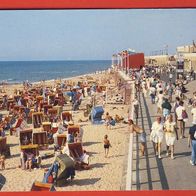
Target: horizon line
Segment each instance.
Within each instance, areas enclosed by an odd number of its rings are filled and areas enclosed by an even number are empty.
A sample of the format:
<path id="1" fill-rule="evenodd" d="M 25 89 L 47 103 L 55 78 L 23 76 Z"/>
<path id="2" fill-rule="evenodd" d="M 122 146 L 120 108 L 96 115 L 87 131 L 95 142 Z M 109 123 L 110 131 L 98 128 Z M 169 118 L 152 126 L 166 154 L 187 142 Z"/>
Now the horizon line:
<path id="1" fill-rule="evenodd" d="M 72 60 L 59 59 L 55 60 L 56 59 L 48 60 L 50 59 L 46 60 L 48 59 L 42 59 L 44 60 L 39 59 L 35 60 L 37 59 L 33 59 L 31 60 L 0 60 L 0 62 L 29 62 L 33 61 L 31 62 L 36 61 L 111 61 L 111 59 L 86 59 Z"/>

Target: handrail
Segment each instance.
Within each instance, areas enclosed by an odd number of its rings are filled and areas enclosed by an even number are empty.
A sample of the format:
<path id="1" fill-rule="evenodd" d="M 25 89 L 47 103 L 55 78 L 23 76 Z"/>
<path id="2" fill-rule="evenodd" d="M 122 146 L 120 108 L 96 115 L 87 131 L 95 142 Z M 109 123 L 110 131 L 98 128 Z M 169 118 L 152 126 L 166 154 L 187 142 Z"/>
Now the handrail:
<path id="1" fill-rule="evenodd" d="M 132 190 L 132 174 L 133 158 L 133 133 L 130 133 L 129 145 L 128 160 L 127 170 L 126 183 L 126 190 Z M 132 93 L 131 100 L 133 100 L 135 96 L 135 86 L 133 81 L 132 84 Z M 131 112 L 131 119 L 135 118 L 134 117 L 134 110 L 133 101 L 131 104 L 132 108 L 131 106 L 132 111 Z"/>
<path id="2" fill-rule="evenodd" d="M 126 186 L 125 190 L 132 190 L 132 171 L 133 155 L 133 133 L 130 133 L 129 142 L 128 159 L 127 167 L 126 182 Z M 131 83 L 131 87 L 132 91 L 130 100 L 131 102 L 131 116 L 130 116 L 132 120 L 134 117 L 134 108 L 132 100 L 134 99 L 135 95 L 135 84 L 133 80 Z M 119 70 L 119 74 L 126 82 L 126 80 L 129 81 L 131 80 L 126 74 L 120 71 Z"/>

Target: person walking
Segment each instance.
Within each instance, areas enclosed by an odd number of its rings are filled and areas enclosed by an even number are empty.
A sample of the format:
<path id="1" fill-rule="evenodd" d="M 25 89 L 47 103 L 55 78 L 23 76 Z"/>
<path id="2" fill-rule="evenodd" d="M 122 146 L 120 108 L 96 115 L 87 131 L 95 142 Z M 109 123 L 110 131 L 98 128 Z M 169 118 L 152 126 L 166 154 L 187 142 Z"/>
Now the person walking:
<path id="1" fill-rule="evenodd" d="M 158 157 L 159 159 L 163 158 L 161 156 L 161 147 L 162 141 L 164 136 L 163 125 L 161 121 L 161 118 L 160 115 L 152 125 L 150 136 L 150 140 L 155 143 L 155 154 L 156 156 L 158 152 Z"/>
<path id="2" fill-rule="evenodd" d="M 160 91 L 158 95 L 157 96 L 157 113 L 160 114 L 162 113 L 162 106 L 164 98 L 163 91 Z"/>
<path id="3" fill-rule="evenodd" d="M 184 106 L 184 102 L 182 101 L 179 102 L 179 108 L 178 106 L 176 110 L 177 120 L 177 125 L 179 130 L 180 136 L 181 134 L 180 139 L 185 138 L 185 122 L 188 117 L 186 111 L 186 110 Z M 186 113 L 186 117 L 185 115 Z"/>
<path id="4" fill-rule="evenodd" d="M 141 151 L 141 156 L 144 156 L 146 145 L 146 134 L 144 130 L 140 127 L 132 122 L 134 121 L 130 119 L 128 120 L 129 130 L 131 133 L 135 133 L 134 132 L 139 136 L 139 140 L 141 145 L 140 149 Z"/>
<path id="5" fill-rule="evenodd" d="M 172 87 L 172 83 L 169 83 L 168 87 L 167 88 L 168 99 L 171 104 L 172 101 L 172 97 L 174 90 L 173 85 Z"/>
<path id="6" fill-rule="evenodd" d="M 108 139 L 108 135 L 105 135 L 104 138 L 104 146 L 105 154 L 105 158 L 107 158 L 109 153 L 109 149 L 111 146 L 110 141 Z"/>
<path id="7" fill-rule="evenodd" d="M 164 98 L 163 105 L 162 103 L 162 108 L 164 120 L 165 121 L 167 117 L 171 112 L 172 107 L 167 98 Z"/>
<path id="8" fill-rule="evenodd" d="M 173 116 L 170 114 L 167 119 L 164 125 L 165 136 L 167 148 L 167 151 L 166 156 L 169 156 L 169 148 L 171 148 L 171 159 L 174 159 L 174 145 L 176 138 L 175 131 L 176 127 L 176 123 L 173 120 Z"/>
<path id="9" fill-rule="evenodd" d="M 151 98 L 151 103 L 154 104 L 155 103 L 156 89 L 152 84 L 149 90 L 149 94 Z"/>
<path id="10" fill-rule="evenodd" d="M 193 121 L 193 125 L 194 126 L 190 127 L 188 140 L 188 144 L 189 148 L 191 146 L 192 149 L 190 150 L 192 151 L 191 154 L 191 158 L 190 163 L 191 165 L 195 165 L 196 163 L 196 120 L 194 123 Z"/>

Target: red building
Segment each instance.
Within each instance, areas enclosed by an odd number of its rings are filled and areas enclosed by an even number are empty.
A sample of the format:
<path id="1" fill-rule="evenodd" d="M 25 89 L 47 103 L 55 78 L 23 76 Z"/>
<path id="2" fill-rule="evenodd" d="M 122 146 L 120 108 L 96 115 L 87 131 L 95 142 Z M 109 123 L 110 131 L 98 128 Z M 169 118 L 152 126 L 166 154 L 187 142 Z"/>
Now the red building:
<path id="1" fill-rule="evenodd" d="M 145 65 L 144 54 L 145 53 L 131 53 L 133 54 L 128 54 L 126 58 L 127 58 L 127 69 L 140 69 Z"/>
<path id="2" fill-rule="evenodd" d="M 144 53 L 135 53 L 128 51 L 124 51 L 122 52 L 117 55 L 115 55 L 116 59 L 115 63 L 112 64 L 118 65 L 117 66 L 118 68 L 127 72 L 128 72 L 129 69 L 135 69 L 140 70 L 145 64 Z M 113 60 L 114 63 L 114 58 Z M 114 55 L 112 56 L 114 57 Z"/>

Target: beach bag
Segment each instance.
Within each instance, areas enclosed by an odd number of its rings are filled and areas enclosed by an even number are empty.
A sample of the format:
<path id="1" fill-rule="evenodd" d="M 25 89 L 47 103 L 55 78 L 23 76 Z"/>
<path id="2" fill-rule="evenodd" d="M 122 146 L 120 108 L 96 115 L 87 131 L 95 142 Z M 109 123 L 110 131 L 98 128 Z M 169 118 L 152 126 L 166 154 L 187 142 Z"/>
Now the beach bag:
<path id="1" fill-rule="evenodd" d="M 186 111 L 184 109 L 182 112 L 182 117 L 184 122 L 187 122 L 188 120 L 188 115 Z"/>

